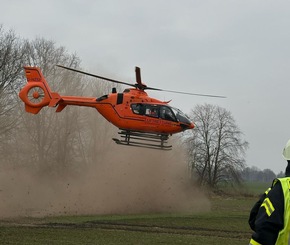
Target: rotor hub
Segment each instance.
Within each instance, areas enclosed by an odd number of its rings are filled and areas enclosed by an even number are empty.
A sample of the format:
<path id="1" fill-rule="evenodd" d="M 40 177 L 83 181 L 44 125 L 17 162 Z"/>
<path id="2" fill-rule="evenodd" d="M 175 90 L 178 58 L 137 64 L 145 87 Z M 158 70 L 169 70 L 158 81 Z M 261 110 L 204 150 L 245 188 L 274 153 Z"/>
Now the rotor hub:
<path id="1" fill-rule="evenodd" d="M 38 99 L 40 96 L 39 92 L 35 91 L 34 91 L 32 95 L 34 99 Z"/>
<path id="2" fill-rule="evenodd" d="M 45 93 L 42 87 L 36 86 L 31 87 L 28 91 L 27 96 L 27 97 L 30 103 L 35 104 L 40 104 L 45 98 Z"/>

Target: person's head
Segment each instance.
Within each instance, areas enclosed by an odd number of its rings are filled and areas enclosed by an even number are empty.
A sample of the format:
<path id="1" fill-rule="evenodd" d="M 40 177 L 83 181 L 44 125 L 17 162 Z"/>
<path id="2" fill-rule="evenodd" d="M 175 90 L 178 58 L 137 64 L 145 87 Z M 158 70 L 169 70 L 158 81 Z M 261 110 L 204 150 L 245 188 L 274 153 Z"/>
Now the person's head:
<path id="1" fill-rule="evenodd" d="M 285 176 L 286 174 L 286 176 L 290 176 L 290 141 L 289 139 L 285 146 L 283 150 L 283 153 L 282 154 L 285 160 L 287 160 L 288 164 L 286 168 Z"/>

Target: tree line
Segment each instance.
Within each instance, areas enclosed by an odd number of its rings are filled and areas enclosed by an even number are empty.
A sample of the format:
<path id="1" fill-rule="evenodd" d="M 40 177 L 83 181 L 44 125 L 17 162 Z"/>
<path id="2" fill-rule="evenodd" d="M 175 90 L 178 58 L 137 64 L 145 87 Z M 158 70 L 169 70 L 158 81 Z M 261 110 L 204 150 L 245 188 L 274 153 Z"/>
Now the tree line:
<path id="1" fill-rule="evenodd" d="M 246 167 L 242 170 L 241 174 L 242 178 L 244 181 L 253 182 L 271 182 L 273 179 L 286 176 L 285 175 L 285 173 L 281 171 L 281 172 L 276 175 L 271 169 L 266 169 L 262 170 L 254 166 L 250 167 Z"/>

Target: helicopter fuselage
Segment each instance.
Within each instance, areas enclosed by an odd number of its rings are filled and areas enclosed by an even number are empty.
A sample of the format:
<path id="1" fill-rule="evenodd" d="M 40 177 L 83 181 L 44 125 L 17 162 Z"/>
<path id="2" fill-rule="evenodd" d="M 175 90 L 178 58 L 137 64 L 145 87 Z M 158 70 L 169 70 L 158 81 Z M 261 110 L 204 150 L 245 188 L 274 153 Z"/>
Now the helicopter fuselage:
<path id="1" fill-rule="evenodd" d="M 125 89 L 123 93 L 113 92 L 107 95 L 104 95 L 98 98 L 86 98 L 84 101 L 84 97 L 62 96 L 62 99 L 58 103 L 57 113 L 59 112 L 67 105 L 87 106 L 96 108 L 101 115 L 118 128 L 128 130 L 154 133 L 171 134 L 178 133 L 185 130 L 194 128 L 194 124 L 189 119 L 188 117 L 179 110 L 168 105 L 168 103 L 149 97 L 146 92 L 136 89 L 131 88 L 129 89 Z"/>

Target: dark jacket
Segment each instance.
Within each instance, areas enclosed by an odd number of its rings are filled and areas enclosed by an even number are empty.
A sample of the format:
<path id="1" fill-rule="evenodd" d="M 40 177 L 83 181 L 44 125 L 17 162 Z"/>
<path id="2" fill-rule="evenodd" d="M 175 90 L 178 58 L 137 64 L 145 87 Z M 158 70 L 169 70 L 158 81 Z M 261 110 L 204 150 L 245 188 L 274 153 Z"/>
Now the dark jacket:
<path id="1" fill-rule="evenodd" d="M 283 229 L 284 223 L 284 197 L 282 187 L 280 182 L 278 181 L 274 186 L 272 185 L 271 189 L 263 195 L 261 197 L 257 203 L 254 206 L 251 211 L 249 221 L 250 226 L 254 232 L 252 236 L 252 239 L 259 243 L 263 245 L 275 245 L 279 232 Z M 267 197 L 269 199 L 274 209 L 274 210 L 269 216 L 269 212 L 267 213 L 265 206 L 261 206 Z"/>
<path id="2" fill-rule="evenodd" d="M 249 222 L 250 227 L 254 232 L 252 236 L 253 240 L 263 245 L 275 245 L 279 232 L 283 229 L 284 225 L 284 196 L 282 187 L 280 181 L 274 180 L 271 187 L 263 194 L 253 207 L 250 213 Z M 285 173 L 285 177 L 290 177 L 290 160 L 287 160 L 288 164 Z"/>

